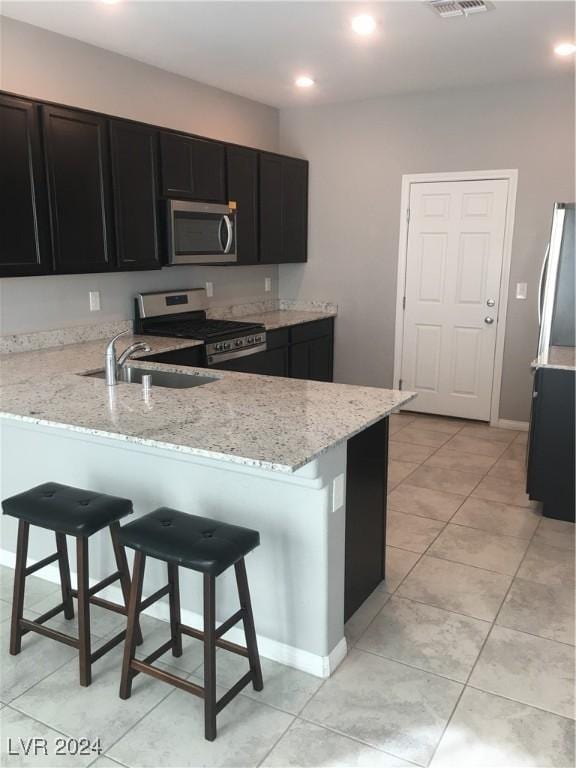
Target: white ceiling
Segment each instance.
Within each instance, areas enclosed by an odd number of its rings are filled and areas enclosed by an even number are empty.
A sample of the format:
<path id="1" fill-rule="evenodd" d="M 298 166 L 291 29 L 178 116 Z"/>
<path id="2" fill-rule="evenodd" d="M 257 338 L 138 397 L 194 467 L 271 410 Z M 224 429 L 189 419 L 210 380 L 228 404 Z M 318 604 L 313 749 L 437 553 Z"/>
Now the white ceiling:
<path id="1" fill-rule="evenodd" d="M 89 2 L 6 0 L 2 3 L 2 14 L 66 35 L 223 89 L 275 106 L 346 101 L 383 95 L 547 76 L 572 69 L 574 58 L 560 59 L 551 52 L 554 44 L 574 37 L 574 3 L 550 0 L 496 0 L 494 11 L 465 18 L 439 19 L 424 3 L 411 0 L 376 2 L 240 2 L 187 2 L 122 0 L 114 6 L 95 0 Z M 350 18 L 359 12 L 369 12 L 378 19 L 378 32 L 369 39 L 360 38 L 350 30 Z M 305 73 L 314 76 L 317 85 L 306 91 L 294 88 L 293 77 Z"/>

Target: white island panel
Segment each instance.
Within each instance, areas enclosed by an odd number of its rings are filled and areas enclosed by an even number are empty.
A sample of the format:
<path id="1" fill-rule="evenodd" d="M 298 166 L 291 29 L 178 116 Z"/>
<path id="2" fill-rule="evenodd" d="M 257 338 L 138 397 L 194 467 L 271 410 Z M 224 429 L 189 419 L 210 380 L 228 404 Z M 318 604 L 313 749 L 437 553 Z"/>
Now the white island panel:
<path id="1" fill-rule="evenodd" d="M 345 504 L 333 510 L 333 479 L 346 473 L 346 443 L 340 443 L 292 474 L 280 473 L 117 440 L 13 420 L 1 420 L 1 499 L 47 481 L 56 481 L 133 499 L 136 515 L 142 515 L 162 505 L 259 530 L 262 543 L 246 560 L 261 655 L 320 676 L 328 676 L 347 652 L 343 631 Z M 181 568 L 183 622 L 202 628 L 201 575 Z M 101 532 L 90 539 L 90 573 L 94 583 L 115 570 L 108 532 Z M 217 579 L 217 619 L 221 622 L 239 608 L 233 570 Z M 30 537 L 29 562 L 41 559 L 54 551 L 53 532 L 32 528 Z M 17 520 L 2 516 L 2 562 L 13 566 L 16 540 Z M 144 593 L 149 594 L 166 584 L 166 566 L 150 559 L 147 564 Z M 159 618 L 168 619 L 168 606 L 162 601 L 149 610 Z M 58 583 L 58 568 L 50 567 L 40 573 Z M 226 637 L 243 643 L 242 630 L 235 628 Z M 121 601 L 120 589 L 113 587 L 106 590 L 110 599 Z M 75 572 L 74 547 L 70 547 L 71 567 Z"/>

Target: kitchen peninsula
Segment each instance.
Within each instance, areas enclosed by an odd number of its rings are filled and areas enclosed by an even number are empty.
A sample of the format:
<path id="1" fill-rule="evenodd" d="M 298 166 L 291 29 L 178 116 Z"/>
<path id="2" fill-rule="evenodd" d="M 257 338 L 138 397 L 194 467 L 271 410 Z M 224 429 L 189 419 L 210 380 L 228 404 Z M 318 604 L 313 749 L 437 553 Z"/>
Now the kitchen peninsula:
<path id="1" fill-rule="evenodd" d="M 260 530 L 262 545 L 247 561 L 261 654 L 320 676 L 329 676 L 346 653 L 343 622 L 381 581 L 384 555 L 388 416 L 413 397 L 411 393 L 373 388 L 200 369 L 138 361 L 138 366 L 175 372 L 191 377 L 209 375 L 213 380 L 185 390 L 153 386 L 148 396 L 140 384 L 124 383 L 108 388 L 103 380 L 87 375 L 103 368 L 105 339 L 45 349 L 0 355 L 0 405 L 3 471 L 0 479 L 2 499 L 48 479 L 132 498 L 137 516 L 163 505 Z M 201 586 L 197 574 L 182 572 L 182 605 L 185 622 L 200 625 Z M 236 610 L 234 584 L 224 576 L 219 584 L 217 615 L 223 618 Z M 4 564 L 13 565 L 16 535 L 13 519 L 2 519 L 2 556 Z M 96 535 L 92 555 L 96 579 L 111 569 L 108 550 Z M 51 536 L 47 532 L 30 537 L 30 558 L 40 560 L 52 550 Z M 145 337 L 154 354 L 194 345 L 195 341 Z M 164 585 L 165 573 L 151 568 L 144 587 L 148 594 Z M 167 618 L 167 608 L 158 603 L 159 618 Z M 142 337 L 125 337 L 128 343 Z"/>

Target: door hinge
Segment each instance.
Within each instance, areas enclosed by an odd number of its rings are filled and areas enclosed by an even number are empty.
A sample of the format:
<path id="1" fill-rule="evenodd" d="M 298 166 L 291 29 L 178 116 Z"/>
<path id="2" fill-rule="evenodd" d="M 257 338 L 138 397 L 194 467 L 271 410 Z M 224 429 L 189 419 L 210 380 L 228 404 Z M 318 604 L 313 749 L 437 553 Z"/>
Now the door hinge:
<path id="1" fill-rule="evenodd" d="M 402 307 L 404 311 L 406 307 L 406 296 L 404 296 L 402 302 Z"/>
<path id="2" fill-rule="evenodd" d="M 401 390 L 402 390 L 403 386 L 403 380 L 401 379 L 399 379 L 398 389 Z"/>
<path id="3" fill-rule="evenodd" d="M 406 211 L 406 219 L 408 223 L 410 220 L 410 208 L 407 208 Z"/>

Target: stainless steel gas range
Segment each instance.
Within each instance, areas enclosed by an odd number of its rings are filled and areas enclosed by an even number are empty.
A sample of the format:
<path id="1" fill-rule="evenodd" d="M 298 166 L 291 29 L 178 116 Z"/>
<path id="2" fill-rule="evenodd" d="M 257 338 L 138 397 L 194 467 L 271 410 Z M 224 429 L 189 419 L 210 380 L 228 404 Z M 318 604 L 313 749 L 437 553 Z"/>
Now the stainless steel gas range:
<path id="1" fill-rule="evenodd" d="M 186 290 L 137 294 L 135 301 L 135 332 L 148 335 L 194 339 L 204 341 L 204 364 L 208 367 L 226 368 L 226 363 L 266 350 L 266 331 L 263 325 L 254 323 L 220 319 L 206 318 L 207 300 L 205 289 L 191 289 Z"/>

